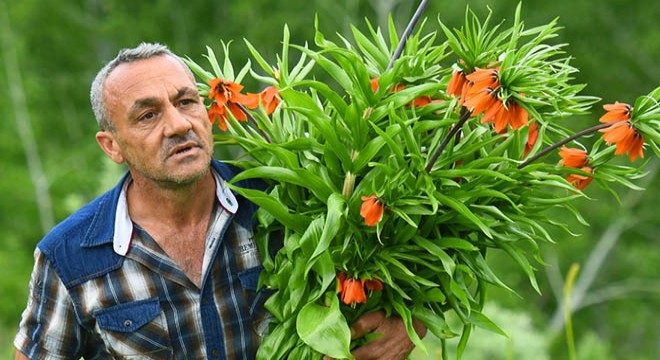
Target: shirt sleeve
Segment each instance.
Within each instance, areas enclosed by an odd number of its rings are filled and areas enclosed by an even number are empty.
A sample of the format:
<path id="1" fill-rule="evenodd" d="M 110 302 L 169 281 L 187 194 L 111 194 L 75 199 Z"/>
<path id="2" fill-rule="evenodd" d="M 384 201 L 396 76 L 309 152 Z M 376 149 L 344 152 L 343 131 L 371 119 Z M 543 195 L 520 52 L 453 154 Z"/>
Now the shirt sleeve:
<path id="1" fill-rule="evenodd" d="M 18 331 L 14 341 L 15 348 L 30 359 L 78 359 L 80 355 L 80 350 L 82 346 L 81 329 L 75 318 L 75 314 L 73 304 L 69 295 L 52 265 L 38 248 L 34 254 L 35 262 L 30 281 L 30 289 L 26 307 L 22 315 Z"/>

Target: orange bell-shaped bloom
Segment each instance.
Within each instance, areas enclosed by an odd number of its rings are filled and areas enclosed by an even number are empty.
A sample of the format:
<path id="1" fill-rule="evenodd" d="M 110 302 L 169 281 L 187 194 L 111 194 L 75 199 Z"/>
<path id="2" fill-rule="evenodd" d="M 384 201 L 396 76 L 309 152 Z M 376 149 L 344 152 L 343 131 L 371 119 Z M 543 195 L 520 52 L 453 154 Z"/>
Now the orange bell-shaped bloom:
<path id="1" fill-rule="evenodd" d="M 603 133 L 602 138 L 608 144 L 616 143 L 615 155 L 620 155 L 628 153 L 631 161 L 635 161 L 638 156 L 644 159 L 643 149 L 644 139 L 629 122 L 624 120 L 622 121 L 616 122 L 612 125 L 604 129 L 598 130 Z"/>
<path id="2" fill-rule="evenodd" d="M 343 272 L 341 272 L 337 274 L 338 288 L 338 293 L 342 293 L 343 291 L 344 283 L 347 277 L 347 274 Z"/>
<path id="3" fill-rule="evenodd" d="M 507 126 L 510 125 L 512 129 L 516 130 L 528 123 L 528 114 L 526 110 L 516 102 L 512 101 L 506 105 L 497 98 L 486 110 L 481 120 L 482 123 L 494 122 L 494 129 L 496 133 L 500 134 L 506 131 Z"/>
<path id="4" fill-rule="evenodd" d="M 374 93 L 378 90 L 379 86 L 378 82 L 379 78 L 373 78 L 369 80 L 371 81 L 370 82 L 372 90 Z"/>
<path id="5" fill-rule="evenodd" d="M 573 148 L 568 148 L 563 145 L 558 155 L 563 159 L 560 162 L 563 166 L 573 168 L 582 168 L 586 166 L 588 162 L 587 151 L 579 149 Z"/>
<path id="6" fill-rule="evenodd" d="M 279 104 L 281 100 L 280 95 L 277 89 L 273 86 L 269 86 L 263 90 L 260 94 L 262 103 L 268 115 L 272 114 Z"/>
<path id="7" fill-rule="evenodd" d="M 529 116 L 527 110 L 520 105 L 519 103 L 515 102 L 511 102 L 508 106 L 507 112 L 508 114 L 508 123 L 512 129 L 517 130 L 523 126 L 527 125 Z"/>
<path id="8" fill-rule="evenodd" d="M 384 208 L 384 204 L 378 199 L 376 195 L 373 195 L 368 197 L 364 196 L 360 199 L 364 202 L 361 207 L 360 214 L 365 220 L 365 224 L 368 226 L 375 226 L 381 220 L 383 213 Z"/>
<path id="9" fill-rule="evenodd" d="M 371 291 L 382 291 L 383 289 L 383 285 L 381 281 L 375 278 L 371 278 L 373 279 L 368 279 L 364 280 L 364 286 L 366 290 Z"/>
<path id="10" fill-rule="evenodd" d="M 253 109 L 257 107 L 259 103 L 259 95 L 250 93 L 248 94 L 242 94 L 241 91 L 244 88 L 239 84 L 221 79 L 216 78 L 209 81 L 210 90 L 209 93 L 209 98 L 214 100 L 214 102 L 209 110 L 209 118 L 212 123 L 219 118 L 218 125 L 222 130 L 227 130 L 226 122 L 228 119 L 228 111 L 239 121 L 245 121 L 247 117 L 242 107 Z"/>
<path id="11" fill-rule="evenodd" d="M 608 112 L 601 117 L 599 121 L 605 123 L 614 122 L 624 120 L 630 120 L 633 109 L 631 105 L 625 103 L 621 103 L 617 101 L 613 104 L 607 104 L 602 107 Z"/>
<path id="12" fill-rule="evenodd" d="M 464 98 L 463 106 L 467 108 L 471 112 L 471 116 L 476 116 L 489 109 L 497 105 L 502 102 L 497 98 L 497 93 L 495 88 L 491 87 L 487 87 L 475 92 L 469 90 Z"/>
<path id="13" fill-rule="evenodd" d="M 358 303 L 365 303 L 367 300 L 363 285 L 363 281 L 359 279 L 355 279 L 351 277 L 346 277 L 343 282 L 342 290 L 340 294 L 339 293 L 340 298 L 346 305 L 350 305 Z"/>
<path id="14" fill-rule="evenodd" d="M 570 174 L 566 179 L 569 183 L 581 191 L 589 185 L 593 179 L 592 177 L 584 175 L 578 174 Z M 581 168 L 581 170 L 588 173 L 593 174 L 593 170 L 589 167 L 586 166 Z"/>
<path id="15" fill-rule="evenodd" d="M 538 132 L 538 126 L 537 122 L 533 122 L 535 123 L 530 124 L 527 140 L 524 149 L 523 153 L 523 157 L 526 157 L 533 148 L 535 145 L 538 138 L 539 133 Z"/>
<path id="16" fill-rule="evenodd" d="M 494 68 L 476 68 L 475 71 L 465 76 L 471 83 L 471 88 L 468 92 L 477 92 L 485 88 L 495 88 L 499 87 L 499 67 Z"/>
<path id="17" fill-rule="evenodd" d="M 225 131 L 228 129 L 226 119 L 227 121 L 227 117 L 226 113 L 227 111 L 225 107 L 220 106 L 217 102 L 213 102 L 210 107 L 208 111 L 208 116 L 211 123 L 213 123 L 218 119 L 218 126 L 221 130 Z"/>
<path id="18" fill-rule="evenodd" d="M 447 87 L 446 93 L 451 96 L 458 97 L 463 94 L 463 88 L 468 85 L 468 81 L 466 75 L 463 71 L 454 71 L 450 80 Z"/>

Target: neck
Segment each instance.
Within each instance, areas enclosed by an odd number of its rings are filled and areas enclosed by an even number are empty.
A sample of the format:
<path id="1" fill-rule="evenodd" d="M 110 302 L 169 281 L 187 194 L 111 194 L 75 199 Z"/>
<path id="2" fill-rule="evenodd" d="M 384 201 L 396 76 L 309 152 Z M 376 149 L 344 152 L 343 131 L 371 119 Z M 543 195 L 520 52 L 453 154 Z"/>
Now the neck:
<path id="1" fill-rule="evenodd" d="M 159 184 L 139 176 L 133 176 L 133 183 L 128 187 L 127 197 L 129 212 L 132 220 L 141 224 L 155 223 L 167 226 L 167 224 L 175 226 L 208 221 L 215 197 L 215 181 L 210 170 L 203 177 L 190 184 L 176 185 L 177 186 Z"/>

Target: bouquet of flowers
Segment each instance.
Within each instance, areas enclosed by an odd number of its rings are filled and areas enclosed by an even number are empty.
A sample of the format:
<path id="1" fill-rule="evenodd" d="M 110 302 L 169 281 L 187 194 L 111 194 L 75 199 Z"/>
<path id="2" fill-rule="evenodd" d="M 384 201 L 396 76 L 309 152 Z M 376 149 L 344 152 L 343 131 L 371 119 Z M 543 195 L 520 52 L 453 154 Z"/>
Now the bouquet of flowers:
<path id="1" fill-rule="evenodd" d="M 578 132 L 570 129 L 564 120 L 588 113 L 599 98 L 579 94 L 585 85 L 571 83 L 575 71 L 563 44 L 551 44 L 558 31 L 557 21 L 526 29 L 518 8 L 512 25 L 492 24 L 490 15 L 484 21 L 467 9 L 464 26 L 452 30 L 439 21 L 435 27 L 423 22 L 417 27 L 421 7 L 401 37 L 390 20 L 387 34 L 367 23 L 367 33 L 352 28 L 353 40 L 340 37 L 337 44 L 316 30 L 315 48 L 290 43 L 286 26 L 281 53 L 273 66 L 246 40 L 257 70 L 250 60 L 236 72 L 226 43 L 221 60 L 208 48 L 208 68 L 186 60 L 198 77 L 200 92 L 209 99 L 209 119 L 226 132 L 216 135 L 217 144 L 238 144 L 246 155 L 234 162 L 245 170 L 234 179 L 262 178 L 270 184 L 264 191 L 231 187 L 259 206 L 256 237 L 263 259 L 262 285 L 275 291 L 265 305 L 274 317 L 257 355 L 262 359 L 352 358 L 349 324 L 364 313 L 377 310 L 400 315 L 414 344 L 424 348 L 411 323 L 415 317 L 440 339 L 460 336 L 458 354 L 462 352 L 474 325 L 501 332 L 482 312 L 489 285 L 509 289 L 487 263 L 487 253 L 498 251 L 509 255 L 538 291 L 531 257 L 542 263 L 538 250 L 540 242 L 553 242 L 548 227 L 569 228 L 550 217 L 549 208 L 564 209 L 584 221 L 572 203 L 593 180 L 607 188 L 613 182 L 636 188 L 632 180 L 643 175 L 645 153 L 660 154 L 660 88 L 627 103 L 608 103 L 598 125 Z M 240 84 L 248 74 L 268 86 L 260 93 L 246 92 Z M 283 244 L 274 257 L 269 254 L 270 232 L 283 232 Z M 460 319 L 462 326 L 454 329 L 445 322 L 449 312 Z M 578 142 L 587 134 L 594 134 L 589 145 Z M 558 153 L 560 160 L 547 160 L 550 152 Z M 630 162 L 615 160 L 618 155 L 628 155 Z"/>

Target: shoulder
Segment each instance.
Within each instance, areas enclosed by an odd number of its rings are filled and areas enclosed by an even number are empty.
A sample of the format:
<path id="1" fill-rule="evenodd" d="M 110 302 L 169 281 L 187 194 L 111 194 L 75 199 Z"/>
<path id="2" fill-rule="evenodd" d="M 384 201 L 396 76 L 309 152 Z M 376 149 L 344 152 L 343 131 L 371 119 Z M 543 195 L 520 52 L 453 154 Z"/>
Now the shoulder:
<path id="1" fill-rule="evenodd" d="M 79 283 L 87 279 L 89 274 L 101 273 L 105 270 L 116 268 L 120 263 L 121 257 L 113 252 L 112 245 L 114 230 L 114 222 L 118 199 L 123 180 L 114 188 L 85 205 L 57 225 L 36 245 L 57 271 L 64 284 L 68 287 Z"/>

